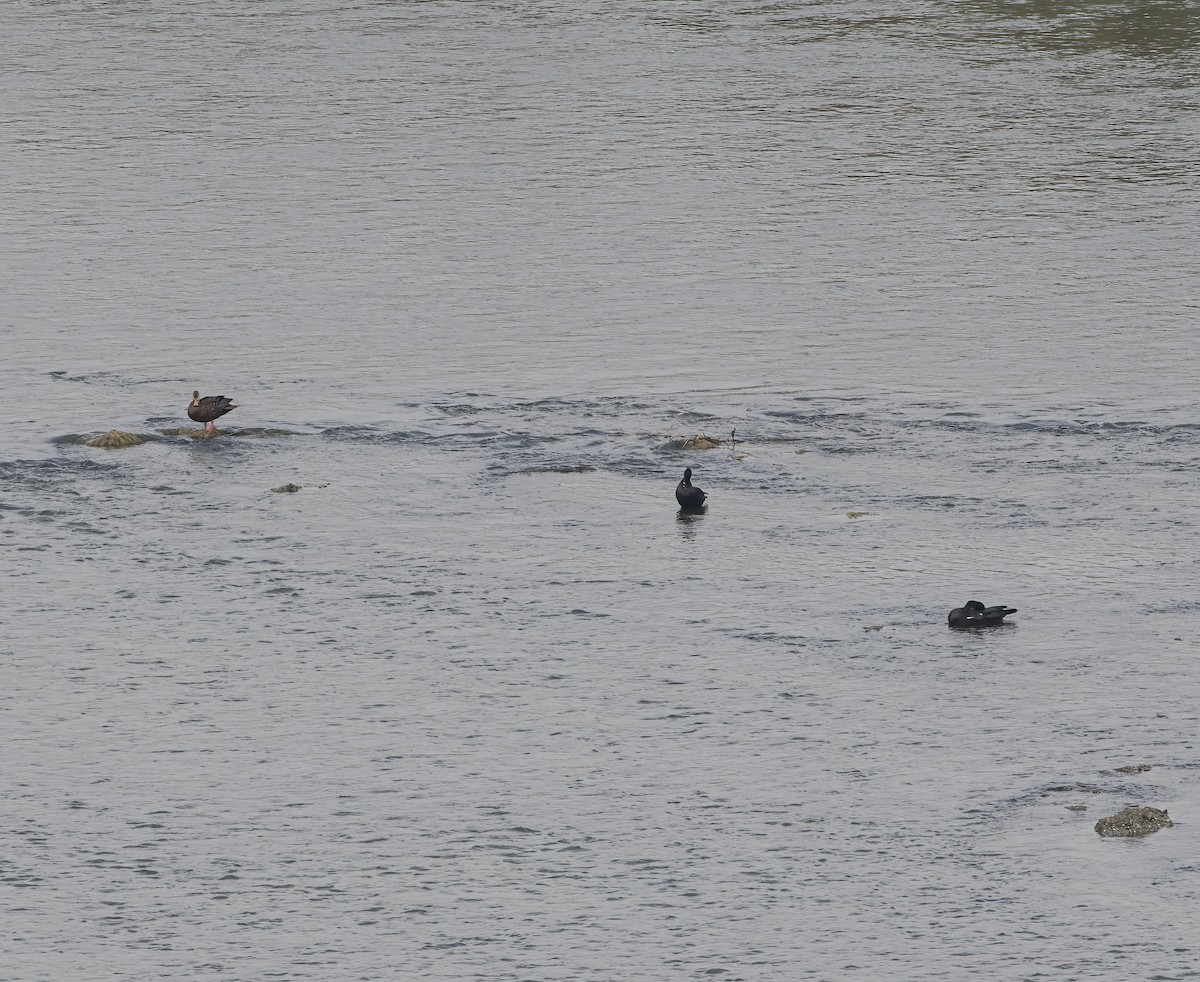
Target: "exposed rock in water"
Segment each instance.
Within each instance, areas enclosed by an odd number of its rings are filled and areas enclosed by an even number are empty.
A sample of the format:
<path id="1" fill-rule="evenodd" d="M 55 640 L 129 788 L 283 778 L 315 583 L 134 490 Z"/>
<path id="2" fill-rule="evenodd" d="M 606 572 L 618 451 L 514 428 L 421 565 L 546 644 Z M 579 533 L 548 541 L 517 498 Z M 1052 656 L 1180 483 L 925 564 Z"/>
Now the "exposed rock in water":
<path id="1" fill-rule="evenodd" d="M 303 489 L 300 486 L 293 483 L 289 483 L 284 485 L 271 489 L 273 493 L 296 493 Z"/>
<path id="2" fill-rule="evenodd" d="M 1065 806 L 1066 810 L 1079 812 L 1086 811 L 1088 806 L 1083 804 L 1077 804 Z"/>
<path id="3" fill-rule="evenodd" d="M 84 441 L 85 446 L 107 449 L 119 449 L 138 445 L 148 442 L 148 438 L 140 435 L 113 429 L 102 435 L 90 438 Z"/>
<path id="4" fill-rule="evenodd" d="M 1163 828 L 1172 827 L 1174 823 L 1169 819 L 1167 810 L 1145 806 L 1127 808 L 1112 816 L 1101 819 L 1095 824 L 1095 831 L 1103 837 L 1138 837 L 1148 835 Z"/>
<path id="5" fill-rule="evenodd" d="M 690 437 L 670 439 L 664 448 L 673 451 L 686 450 L 695 450 L 700 451 L 713 449 L 731 442 L 725 439 L 713 437 L 701 433 Z"/>
<path id="6" fill-rule="evenodd" d="M 845 514 L 851 519 L 856 519 L 873 516 L 875 513 L 864 511 L 850 511 Z"/>
<path id="7" fill-rule="evenodd" d="M 1147 772 L 1151 770 L 1151 765 L 1145 764 L 1140 764 L 1136 765 L 1128 765 L 1116 768 L 1116 772 L 1124 774 L 1135 774 Z"/>

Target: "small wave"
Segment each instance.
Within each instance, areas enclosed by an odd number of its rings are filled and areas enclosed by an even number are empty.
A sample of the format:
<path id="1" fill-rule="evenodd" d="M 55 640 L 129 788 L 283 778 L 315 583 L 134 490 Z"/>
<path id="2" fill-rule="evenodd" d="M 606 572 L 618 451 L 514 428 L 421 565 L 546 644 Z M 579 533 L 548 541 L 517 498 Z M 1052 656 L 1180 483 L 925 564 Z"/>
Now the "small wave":
<path id="1" fill-rule="evenodd" d="M 817 426 L 830 423 L 844 424 L 848 420 L 866 419 L 868 415 L 864 412 L 835 411 L 831 412 L 803 412 L 792 410 L 765 410 L 762 415 L 770 419 L 776 419 L 798 425 L 812 425 Z"/>
<path id="2" fill-rule="evenodd" d="M 371 426 L 350 425 L 329 427 L 319 431 L 318 435 L 323 438 L 340 442 L 373 444 L 404 443 L 422 444 L 433 439 L 434 435 L 427 431 L 395 429 L 385 429 Z"/>
<path id="3" fill-rule="evenodd" d="M 553 464 L 549 465 L 532 466 L 513 471 L 512 474 L 542 474 L 546 473 L 573 474 L 594 472 L 596 467 L 586 464 Z"/>
<path id="4" fill-rule="evenodd" d="M 112 371 L 102 371 L 73 374 L 66 370 L 54 370 L 45 374 L 56 381 L 115 386 L 123 388 L 145 385 L 178 384 L 189 384 L 185 378 L 134 378 Z"/>
<path id="5" fill-rule="evenodd" d="M 46 374 L 57 381 L 74 382 L 87 384 L 108 383 L 119 380 L 115 373 L 103 371 L 73 375 L 64 370 L 47 372 Z"/>
<path id="6" fill-rule="evenodd" d="M 1189 614 L 1200 611 L 1200 601 L 1194 600 L 1163 601 L 1153 604 L 1147 604 L 1144 608 L 1147 613 L 1156 615 L 1171 614 Z"/>
<path id="7" fill-rule="evenodd" d="M 436 404 L 430 407 L 432 411 L 440 413 L 447 416 L 458 417 L 476 415 L 484 411 L 484 410 L 477 406 L 466 404 Z"/>
<path id="8" fill-rule="evenodd" d="M 64 477 L 106 473 L 110 472 L 120 465 L 88 457 L 81 456 L 76 459 L 23 460 L 0 462 L 0 477 L 16 482 L 42 486 L 60 483 Z"/>

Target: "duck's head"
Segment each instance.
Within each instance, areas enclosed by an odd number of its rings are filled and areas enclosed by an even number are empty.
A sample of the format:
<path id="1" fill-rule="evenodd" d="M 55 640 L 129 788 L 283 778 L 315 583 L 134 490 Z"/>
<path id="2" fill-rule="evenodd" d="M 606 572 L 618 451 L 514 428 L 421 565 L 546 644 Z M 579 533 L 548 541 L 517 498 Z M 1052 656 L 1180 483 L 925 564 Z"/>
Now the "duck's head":
<path id="1" fill-rule="evenodd" d="M 199 404 L 200 394 L 198 390 L 193 391 L 192 404 L 194 406 Z"/>
<path id="2" fill-rule="evenodd" d="M 684 469 L 683 483 L 690 484 L 691 479 L 692 475 L 692 471 L 690 467 Z"/>

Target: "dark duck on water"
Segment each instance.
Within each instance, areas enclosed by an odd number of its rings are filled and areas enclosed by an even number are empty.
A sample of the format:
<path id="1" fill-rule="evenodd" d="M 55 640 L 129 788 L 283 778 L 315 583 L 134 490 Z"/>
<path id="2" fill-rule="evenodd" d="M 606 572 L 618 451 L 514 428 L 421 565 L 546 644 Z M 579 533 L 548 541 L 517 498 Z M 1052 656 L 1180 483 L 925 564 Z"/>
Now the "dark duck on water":
<path id="1" fill-rule="evenodd" d="M 192 420 L 203 423 L 206 431 L 215 431 L 215 420 L 227 413 L 237 408 L 230 399 L 222 395 L 201 397 L 198 390 L 193 392 L 192 400 L 187 410 L 188 415 Z"/>
<path id="2" fill-rule="evenodd" d="M 704 506 L 707 495 L 703 490 L 692 485 L 691 481 L 692 471 L 690 467 L 685 469 L 684 475 L 676 489 L 676 498 L 682 510 L 690 512 L 700 511 Z"/>
<path id="3" fill-rule="evenodd" d="M 1007 607 L 1003 605 L 986 606 L 980 601 L 969 601 L 961 607 L 953 609 L 948 616 L 949 626 L 953 628 L 969 628 L 1001 625 L 1005 616 L 1016 613 L 1016 609 Z"/>

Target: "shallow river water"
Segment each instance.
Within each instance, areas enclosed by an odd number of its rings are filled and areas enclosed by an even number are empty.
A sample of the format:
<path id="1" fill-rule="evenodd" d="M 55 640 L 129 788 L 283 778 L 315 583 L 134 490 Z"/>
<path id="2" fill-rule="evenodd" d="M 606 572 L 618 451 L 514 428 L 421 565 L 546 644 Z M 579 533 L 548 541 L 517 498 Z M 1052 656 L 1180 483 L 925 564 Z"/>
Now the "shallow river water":
<path id="1" fill-rule="evenodd" d="M 1196 3 L 909 2 L 275 3 L 10 2 L 3 36 L 0 366 L 7 410 L 0 436 L 0 912 L 0 978 L 10 980 L 393 980 L 1183 979 L 1200 977 L 1200 677 L 1197 641 L 1200 426 L 1195 339 L 1200 286 Z M 1142 840 L 1100 839 L 1093 823 L 1131 803 L 1168 808 L 1176 826 Z M 177 432 L 193 388 L 237 402 L 212 440 Z M 1019 608 L 1002 629 L 951 633 L 945 613 L 972 597 Z M 711 498 L 705 515 L 679 515 L 672 492 L 686 465 Z M 112 452 L 82 442 L 115 427 L 149 441 Z"/>

